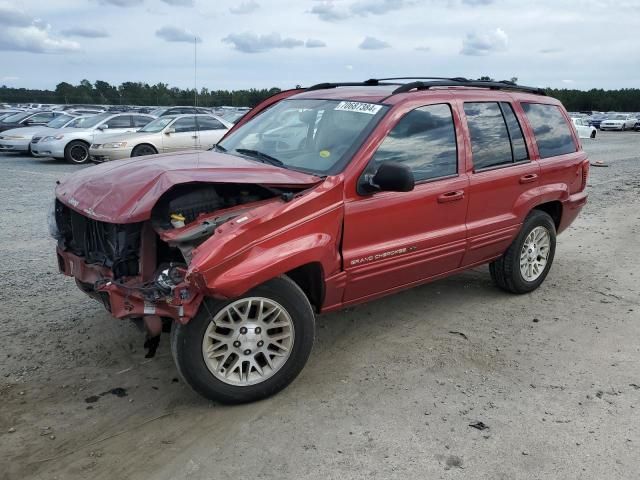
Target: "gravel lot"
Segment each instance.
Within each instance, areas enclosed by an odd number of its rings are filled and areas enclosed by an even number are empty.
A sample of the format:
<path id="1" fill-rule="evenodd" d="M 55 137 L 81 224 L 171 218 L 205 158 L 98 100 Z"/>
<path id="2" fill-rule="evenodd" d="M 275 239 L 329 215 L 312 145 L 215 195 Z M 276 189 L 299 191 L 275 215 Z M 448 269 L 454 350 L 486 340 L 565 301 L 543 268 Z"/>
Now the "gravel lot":
<path id="1" fill-rule="evenodd" d="M 0 200 L 2 204 L 0 299 L 1 361 L 0 368 L 0 479 L 77 479 L 335 479 L 637 479 L 640 466 L 640 259 L 638 255 L 640 220 L 640 133 L 600 133 L 596 141 L 582 140 L 592 160 L 607 161 L 609 168 L 591 168 L 590 202 L 572 228 L 559 238 L 555 263 L 545 283 L 536 293 L 513 297 L 494 288 L 485 267 L 319 319 L 317 342 L 306 370 L 287 390 L 269 400 L 232 408 L 206 402 L 177 380 L 165 334 L 156 358 L 144 359 L 143 334 L 127 322 L 112 320 L 98 304 L 78 292 L 73 281 L 57 274 L 53 242 L 47 234 L 46 216 L 55 180 L 79 168 L 54 161 L 11 155 L 1 156 Z M 469 425 L 480 421 L 489 428 L 481 430 Z"/>

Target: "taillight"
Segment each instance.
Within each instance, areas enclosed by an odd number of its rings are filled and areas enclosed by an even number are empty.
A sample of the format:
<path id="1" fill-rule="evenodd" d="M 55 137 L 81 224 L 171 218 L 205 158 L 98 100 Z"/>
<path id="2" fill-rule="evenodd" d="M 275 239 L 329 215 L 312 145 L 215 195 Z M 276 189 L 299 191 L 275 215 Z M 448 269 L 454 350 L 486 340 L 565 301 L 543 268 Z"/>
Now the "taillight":
<path id="1" fill-rule="evenodd" d="M 582 181 L 580 191 L 584 191 L 587 185 L 587 184 L 589 173 L 590 166 L 589 161 L 585 161 L 582 165 Z"/>

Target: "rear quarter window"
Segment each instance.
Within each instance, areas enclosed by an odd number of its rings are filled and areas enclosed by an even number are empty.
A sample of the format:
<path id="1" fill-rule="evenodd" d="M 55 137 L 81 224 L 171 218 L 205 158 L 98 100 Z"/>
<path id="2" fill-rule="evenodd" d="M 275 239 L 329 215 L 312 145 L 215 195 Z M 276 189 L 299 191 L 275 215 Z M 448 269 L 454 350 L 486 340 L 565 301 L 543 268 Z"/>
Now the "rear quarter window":
<path id="1" fill-rule="evenodd" d="M 528 103 L 523 103 L 522 107 L 533 130 L 540 157 L 541 158 L 547 158 L 574 152 L 578 150 L 574 140 L 569 125 L 560 108 L 555 105 Z"/>

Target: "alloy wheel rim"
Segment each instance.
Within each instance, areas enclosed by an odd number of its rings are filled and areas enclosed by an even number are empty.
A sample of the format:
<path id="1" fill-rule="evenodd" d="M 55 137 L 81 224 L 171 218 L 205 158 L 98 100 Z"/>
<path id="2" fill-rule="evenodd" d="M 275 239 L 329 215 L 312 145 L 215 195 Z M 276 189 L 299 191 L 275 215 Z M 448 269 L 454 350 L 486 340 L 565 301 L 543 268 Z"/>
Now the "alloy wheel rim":
<path id="1" fill-rule="evenodd" d="M 88 150 L 83 147 L 76 145 L 71 148 L 70 155 L 72 159 L 76 162 L 81 162 L 85 161 L 88 155 Z"/>
<path id="2" fill-rule="evenodd" d="M 522 247 L 520 258 L 520 270 L 523 277 L 527 282 L 532 282 L 538 279 L 544 271 L 547 264 L 550 252 L 551 238 L 549 231 L 545 227 L 539 226 L 533 229 L 526 237 Z"/>
<path id="3" fill-rule="evenodd" d="M 215 378 L 227 384 L 237 386 L 247 386 L 260 383 L 270 378 L 283 367 L 291 353 L 295 337 L 294 325 L 290 315 L 282 305 L 266 297 L 248 297 L 230 303 L 216 314 L 206 329 L 202 344 L 202 353 L 206 366 Z"/>

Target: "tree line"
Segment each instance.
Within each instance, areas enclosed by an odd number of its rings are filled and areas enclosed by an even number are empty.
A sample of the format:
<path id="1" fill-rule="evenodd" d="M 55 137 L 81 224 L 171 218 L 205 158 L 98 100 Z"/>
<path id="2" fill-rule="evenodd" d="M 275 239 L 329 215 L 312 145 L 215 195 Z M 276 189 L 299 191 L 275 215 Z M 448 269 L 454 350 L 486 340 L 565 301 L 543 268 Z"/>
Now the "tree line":
<path id="1" fill-rule="evenodd" d="M 196 98 L 196 89 L 182 89 L 162 83 L 151 85 L 140 82 L 125 82 L 118 86 L 112 85 L 107 82 L 98 80 L 93 83 L 85 79 L 77 85 L 72 85 L 66 82 L 59 83 L 54 90 L 48 90 L 17 88 L 12 88 L 5 85 L 0 87 L 0 102 L 11 103 L 79 104 L 134 105 L 157 105 L 161 106 L 180 105 L 193 105 Z M 211 107 L 224 105 L 231 106 L 254 106 L 273 94 L 280 92 L 279 88 L 263 89 L 233 90 L 210 90 L 202 87 L 197 93 L 197 105 Z"/>
<path id="2" fill-rule="evenodd" d="M 181 89 L 164 83 L 150 84 L 139 82 L 125 82 L 118 86 L 112 85 L 104 81 L 98 80 L 93 83 L 83 79 L 78 85 L 72 85 L 66 82 L 59 83 L 54 90 L 15 88 L 4 85 L 0 87 L 0 102 L 13 103 L 95 104 L 124 105 L 193 105 L 196 98 L 196 89 Z M 615 90 L 593 89 L 589 90 L 567 89 L 555 89 L 547 88 L 547 94 L 560 100 L 569 111 L 619 111 L 640 112 L 640 88 L 628 88 Z M 253 107 L 266 98 L 280 91 L 279 89 L 210 90 L 202 87 L 197 93 L 197 104 L 203 106 L 212 107 L 225 105 Z"/>

